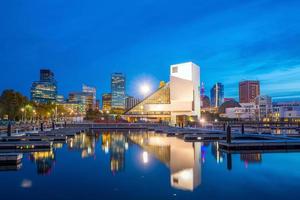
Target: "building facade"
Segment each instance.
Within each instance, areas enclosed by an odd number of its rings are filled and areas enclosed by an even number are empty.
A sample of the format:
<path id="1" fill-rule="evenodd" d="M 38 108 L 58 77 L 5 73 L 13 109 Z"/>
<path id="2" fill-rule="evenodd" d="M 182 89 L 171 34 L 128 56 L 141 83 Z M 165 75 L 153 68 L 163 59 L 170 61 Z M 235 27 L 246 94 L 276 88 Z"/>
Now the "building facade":
<path id="1" fill-rule="evenodd" d="M 225 114 L 222 114 L 219 116 L 232 119 L 238 119 L 247 120 L 251 121 L 256 119 L 256 107 L 255 103 L 240 103 L 239 105 L 242 107 L 236 107 L 226 108 Z"/>
<path id="2" fill-rule="evenodd" d="M 258 81 L 253 81 L 249 80 L 247 81 L 243 81 L 239 83 L 239 102 L 242 103 L 250 103 L 255 102 L 255 98 L 260 95 L 260 82 Z"/>
<path id="3" fill-rule="evenodd" d="M 57 96 L 57 84 L 54 78 L 54 75 L 52 71 L 47 69 L 41 69 L 40 72 L 40 80 L 32 83 L 31 92 L 31 100 L 38 103 L 47 103 L 56 102 Z"/>
<path id="4" fill-rule="evenodd" d="M 263 95 L 261 96 L 257 96 L 255 99 L 256 108 L 257 112 L 256 115 L 258 120 L 261 121 L 269 121 L 271 117 L 272 113 L 272 98 L 269 96 Z"/>
<path id="5" fill-rule="evenodd" d="M 292 101 L 288 102 L 274 102 L 273 105 L 273 119 L 274 121 L 291 122 L 300 122 L 300 101 Z"/>
<path id="6" fill-rule="evenodd" d="M 176 64 L 170 66 L 170 82 L 166 83 L 163 87 L 159 88 L 135 106 L 126 112 L 124 116 L 129 121 L 139 120 L 160 121 L 164 121 L 174 125 L 177 124 L 181 124 L 187 122 L 198 122 L 200 119 L 200 67 L 195 64 L 191 62 L 186 63 Z"/>
<path id="7" fill-rule="evenodd" d="M 111 111 L 112 97 L 111 93 L 104 93 L 102 96 L 102 111 L 106 112 L 110 112 Z"/>
<path id="8" fill-rule="evenodd" d="M 111 105 L 112 109 L 117 110 L 125 110 L 125 106 L 126 88 L 126 82 L 125 75 L 121 73 L 113 73 L 111 79 L 111 91 L 112 101 Z"/>
<path id="9" fill-rule="evenodd" d="M 224 101 L 224 85 L 221 83 L 216 83 L 212 88 L 210 92 L 211 92 L 211 106 L 214 107 L 219 107 Z"/>
<path id="10" fill-rule="evenodd" d="M 89 93 L 93 96 L 93 100 L 92 109 L 96 109 L 96 88 L 94 87 L 88 86 L 84 84 L 82 86 L 82 92 L 85 93 Z"/>
<path id="11" fill-rule="evenodd" d="M 136 105 L 140 102 L 140 100 L 136 98 L 131 96 L 127 96 L 125 100 L 125 110 L 128 110 Z"/>
<path id="12" fill-rule="evenodd" d="M 69 97 L 68 102 L 70 103 L 83 105 L 86 111 L 87 110 L 94 109 L 94 98 L 92 93 L 86 92 L 71 92 L 70 94 L 69 92 Z"/>
<path id="13" fill-rule="evenodd" d="M 64 103 L 65 101 L 64 96 L 62 95 L 57 95 L 56 98 L 56 102 L 59 103 Z"/>

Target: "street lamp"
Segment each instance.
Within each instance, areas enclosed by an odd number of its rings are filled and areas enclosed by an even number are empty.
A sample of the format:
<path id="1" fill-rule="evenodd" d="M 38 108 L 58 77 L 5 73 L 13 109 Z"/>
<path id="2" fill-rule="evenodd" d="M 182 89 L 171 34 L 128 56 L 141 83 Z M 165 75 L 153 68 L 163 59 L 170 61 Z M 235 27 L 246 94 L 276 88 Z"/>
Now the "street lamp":
<path id="1" fill-rule="evenodd" d="M 22 116 L 22 123 L 24 120 L 24 116 L 25 108 L 21 108 Z"/>
<path id="2" fill-rule="evenodd" d="M 36 119 L 36 110 L 35 109 L 31 112 L 33 112 L 33 119 L 31 120 L 35 121 Z"/>

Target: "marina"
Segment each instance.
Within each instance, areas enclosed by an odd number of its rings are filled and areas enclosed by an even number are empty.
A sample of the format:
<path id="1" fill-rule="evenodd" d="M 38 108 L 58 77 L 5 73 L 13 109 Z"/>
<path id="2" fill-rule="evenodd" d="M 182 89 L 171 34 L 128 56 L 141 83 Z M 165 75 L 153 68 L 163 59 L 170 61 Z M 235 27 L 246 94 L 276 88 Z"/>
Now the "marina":
<path id="1" fill-rule="evenodd" d="M 177 136 L 166 133 L 156 132 L 152 126 L 151 130 L 139 129 L 126 130 L 122 129 L 109 130 L 101 129 L 93 129 L 84 131 L 67 138 L 63 144 L 53 144 L 51 148 L 45 151 L 24 151 L 18 163 L 0 163 L 0 185 L 4 196 L 10 194 L 10 198 L 17 199 L 21 193 L 9 193 L 13 190 L 20 191 L 25 199 L 37 198 L 38 194 L 32 191 L 37 190 L 44 194 L 46 199 L 80 199 L 89 193 L 89 199 L 110 198 L 117 199 L 125 196 L 130 199 L 177 199 L 189 199 L 198 197 L 231 198 L 230 185 L 235 184 L 235 198 L 252 199 L 256 196 L 253 190 L 260 192 L 264 184 L 269 185 L 264 190 L 263 197 L 284 198 L 280 190 L 274 191 L 271 187 L 278 187 L 293 194 L 292 199 L 299 199 L 296 190 L 300 176 L 297 172 L 300 163 L 297 158 L 300 154 L 292 151 L 279 151 L 272 149 L 268 151 L 253 151 L 245 150 L 231 151 L 223 150 L 222 144 L 228 145 L 225 138 L 208 141 L 195 140 L 185 141 L 181 134 Z M 281 167 L 290 172 L 283 171 L 279 173 L 273 165 L 281 161 Z M 243 186 L 244 182 L 256 182 L 255 188 Z M 251 143 L 263 141 L 265 143 L 272 140 L 269 138 L 253 141 Z M 15 154 L 1 154 L 10 157 L 17 158 L 20 153 Z M 211 194 L 210 190 L 217 190 L 223 192 Z M 267 170 L 269 179 L 265 179 L 264 174 Z M 53 184 L 53 181 L 63 184 L 64 188 L 59 184 Z M 234 138 L 230 145 L 236 144 Z M 54 194 L 48 186 L 55 190 Z M 231 184 L 223 185 L 224 181 Z M 72 184 L 75 178 L 77 184 Z M 243 173 L 243 180 L 239 179 Z M 249 193 L 245 198 L 244 193 Z M 149 194 L 149 191 L 157 191 Z M 147 184 L 147 189 L 143 186 Z"/>

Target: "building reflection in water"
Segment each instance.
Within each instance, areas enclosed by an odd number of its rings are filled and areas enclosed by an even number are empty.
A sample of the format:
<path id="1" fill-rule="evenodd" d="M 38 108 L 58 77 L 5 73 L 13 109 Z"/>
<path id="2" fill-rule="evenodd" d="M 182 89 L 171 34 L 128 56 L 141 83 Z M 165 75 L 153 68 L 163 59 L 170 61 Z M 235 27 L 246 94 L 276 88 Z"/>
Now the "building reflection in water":
<path id="1" fill-rule="evenodd" d="M 67 141 L 68 149 L 71 150 L 81 150 L 81 157 L 84 158 L 90 157 L 95 155 L 95 149 L 96 143 L 100 135 L 96 134 L 80 133 L 82 134 L 77 135 L 73 138 L 71 138 Z"/>
<path id="2" fill-rule="evenodd" d="M 143 162 L 148 162 L 147 153 L 151 154 L 170 168 L 170 182 L 172 187 L 183 190 L 187 190 L 192 191 L 196 188 L 201 184 L 201 156 L 200 149 L 201 145 L 200 143 L 184 142 L 183 140 L 173 137 L 167 137 L 164 135 L 151 132 L 145 133 L 135 133 L 131 132 L 133 133 L 128 134 L 128 138 L 134 143 L 139 145 L 143 150 Z"/>
<path id="3" fill-rule="evenodd" d="M 248 165 L 251 164 L 258 164 L 262 162 L 262 154 L 258 153 L 249 153 L 245 154 L 240 154 L 240 160 L 244 162 L 246 168 L 248 168 Z"/>
<path id="4" fill-rule="evenodd" d="M 213 142 L 211 145 L 211 152 L 214 157 L 219 165 L 219 163 L 223 163 L 225 157 L 225 153 L 221 152 L 219 149 L 219 142 Z"/>
<path id="5" fill-rule="evenodd" d="M 125 152 L 127 148 L 128 150 L 128 144 L 126 140 L 126 138 L 123 133 L 119 132 L 103 132 L 102 137 L 102 150 L 110 154 L 110 169 L 113 173 L 123 171 L 125 168 Z"/>
<path id="6" fill-rule="evenodd" d="M 37 173 L 40 175 L 47 175 L 51 173 L 53 165 L 55 161 L 55 155 L 53 151 L 51 150 L 52 151 L 42 152 L 35 152 L 30 154 L 30 160 L 36 163 L 37 169 Z"/>

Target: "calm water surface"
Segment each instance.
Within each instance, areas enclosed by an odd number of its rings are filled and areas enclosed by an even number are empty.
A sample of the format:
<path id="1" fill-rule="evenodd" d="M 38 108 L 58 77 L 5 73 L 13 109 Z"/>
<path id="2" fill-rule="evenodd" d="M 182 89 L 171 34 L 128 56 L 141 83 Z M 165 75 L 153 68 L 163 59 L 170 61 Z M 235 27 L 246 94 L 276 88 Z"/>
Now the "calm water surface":
<path id="1" fill-rule="evenodd" d="M 13 199 L 105 199 L 232 199 L 300 199 L 300 153 L 246 154 L 237 154 L 229 155 L 219 152 L 217 143 L 197 143 L 185 142 L 180 139 L 150 132 L 97 132 L 91 133 L 84 133 L 62 145 L 57 144 L 55 148 L 49 152 L 29 153 L 24 155 L 22 163 L 17 171 L 7 171 L 8 166 L 1 166 L 0 177 L 0 200 Z"/>

